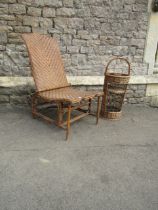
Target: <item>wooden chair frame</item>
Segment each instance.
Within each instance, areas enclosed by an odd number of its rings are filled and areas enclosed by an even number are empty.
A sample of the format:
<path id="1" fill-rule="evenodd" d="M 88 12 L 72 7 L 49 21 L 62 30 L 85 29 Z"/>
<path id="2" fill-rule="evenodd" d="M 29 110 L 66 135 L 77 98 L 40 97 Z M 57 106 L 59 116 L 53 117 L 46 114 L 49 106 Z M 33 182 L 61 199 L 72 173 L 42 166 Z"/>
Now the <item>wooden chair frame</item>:
<path id="1" fill-rule="evenodd" d="M 76 121 L 88 115 L 94 115 L 91 111 L 92 100 L 97 96 L 97 111 L 95 115 L 96 117 L 96 123 L 98 124 L 99 117 L 100 113 L 100 99 L 104 93 L 102 92 L 93 92 L 74 90 L 68 82 L 64 71 L 64 67 L 57 42 L 54 38 L 45 35 L 41 35 L 36 33 L 31 33 L 29 34 L 23 34 L 22 37 L 26 44 L 28 51 L 30 61 L 31 65 L 32 73 L 35 83 L 37 91 L 33 94 L 32 99 L 32 115 L 34 118 L 37 116 L 42 118 L 50 123 L 54 122 L 58 126 L 62 128 L 66 129 L 66 138 L 67 140 L 70 132 L 70 127 L 71 123 Z M 37 107 L 40 98 L 46 102 L 55 103 L 57 108 L 57 120 L 52 119 L 38 111 Z M 71 119 L 71 114 L 73 110 L 77 110 L 83 113 Z M 63 119 L 63 114 L 67 112 L 67 119 L 65 122 Z M 87 110 L 83 109 L 83 107 L 87 107 Z"/>
<path id="2" fill-rule="evenodd" d="M 39 92 L 37 92 L 33 94 L 32 99 L 32 114 L 33 118 L 38 117 L 42 118 L 44 120 L 48 123 L 53 123 L 59 127 L 65 129 L 66 131 L 66 139 L 67 141 L 69 136 L 71 123 L 72 123 L 78 120 L 87 116 L 88 115 L 96 116 L 96 123 L 97 125 L 99 121 L 101 102 L 101 95 L 97 96 L 97 109 L 96 114 L 91 111 L 92 104 L 92 100 L 91 98 L 83 102 L 84 101 L 82 101 L 76 105 L 68 101 L 52 101 L 52 103 L 55 103 L 57 108 L 57 120 L 51 118 L 45 115 L 38 111 L 37 107 L 38 103 L 38 99 L 40 99 Z M 75 116 L 76 117 L 71 118 L 71 112 L 75 110 L 76 110 L 82 113 L 82 114 Z M 63 114 L 66 113 L 67 113 L 67 119 L 65 122 L 63 119 Z M 81 108 L 86 107 L 87 107 L 87 110 Z M 65 102 L 65 105 L 67 106 L 64 106 L 64 102 Z"/>

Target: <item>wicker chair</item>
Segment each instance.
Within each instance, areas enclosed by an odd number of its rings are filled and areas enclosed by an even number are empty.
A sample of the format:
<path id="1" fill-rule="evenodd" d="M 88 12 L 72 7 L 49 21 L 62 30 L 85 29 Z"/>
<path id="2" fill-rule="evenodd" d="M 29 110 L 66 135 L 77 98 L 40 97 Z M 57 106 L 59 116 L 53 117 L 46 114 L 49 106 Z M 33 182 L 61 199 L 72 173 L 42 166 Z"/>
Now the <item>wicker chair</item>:
<path id="1" fill-rule="evenodd" d="M 103 92 L 94 92 L 80 91 L 73 88 L 71 86 L 68 82 L 64 70 L 64 66 L 62 60 L 57 42 L 54 38 L 45 35 L 41 35 L 36 33 L 31 33 L 27 34 L 23 34 L 22 37 L 26 44 L 29 54 L 30 61 L 31 63 L 32 73 L 35 83 L 36 89 L 37 91 L 33 94 L 32 99 L 32 113 L 33 117 L 41 117 L 50 123 L 55 122 L 56 125 L 62 128 L 66 129 L 66 139 L 68 139 L 70 128 L 70 124 L 75 121 L 90 114 L 91 114 L 91 103 L 93 98 L 97 96 L 98 105 L 97 103 L 96 123 L 98 123 L 100 112 L 100 100 L 103 95 Z M 40 112 L 37 107 L 38 103 L 40 99 L 50 103 L 55 103 L 57 108 L 57 120 L 53 120 Z M 83 113 L 71 119 L 71 111 L 77 110 Z M 67 111 L 67 120 L 63 122 L 63 114 Z M 86 110 L 82 107 L 88 107 Z"/>

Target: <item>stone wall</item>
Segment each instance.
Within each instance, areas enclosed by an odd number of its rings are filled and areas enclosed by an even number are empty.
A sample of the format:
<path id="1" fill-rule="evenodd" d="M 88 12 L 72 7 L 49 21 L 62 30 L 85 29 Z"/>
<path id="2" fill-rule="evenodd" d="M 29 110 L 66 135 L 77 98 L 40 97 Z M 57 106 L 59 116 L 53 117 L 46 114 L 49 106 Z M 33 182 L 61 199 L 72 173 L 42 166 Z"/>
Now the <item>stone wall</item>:
<path id="1" fill-rule="evenodd" d="M 21 33 L 37 32 L 55 37 L 59 40 L 60 47 L 64 61 L 66 71 L 68 75 L 79 76 L 90 76 L 103 75 L 107 61 L 113 56 L 123 56 L 128 57 L 132 67 L 132 75 L 147 75 L 148 66 L 143 61 L 144 50 L 148 24 L 147 0 L 0 0 L 0 76 L 31 76 L 28 55 L 24 44 L 21 38 Z M 145 91 L 146 87 L 145 84 L 141 90 L 141 98 L 145 96 Z M 6 96 L 3 92 L 5 89 L 1 89 L 1 95 Z"/>

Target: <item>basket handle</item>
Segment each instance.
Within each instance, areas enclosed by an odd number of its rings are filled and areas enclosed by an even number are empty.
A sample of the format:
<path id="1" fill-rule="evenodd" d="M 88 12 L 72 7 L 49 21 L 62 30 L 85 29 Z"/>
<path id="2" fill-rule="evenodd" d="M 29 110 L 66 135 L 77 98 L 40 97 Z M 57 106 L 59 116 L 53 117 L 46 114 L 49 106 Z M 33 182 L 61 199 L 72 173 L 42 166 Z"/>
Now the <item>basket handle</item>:
<path id="1" fill-rule="evenodd" d="M 121 60 L 125 61 L 128 65 L 128 75 L 127 73 L 128 77 L 130 75 L 131 67 L 129 62 L 126 58 L 120 57 L 116 57 L 114 58 L 109 61 L 105 70 L 105 76 L 108 71 L 109 65 L 115 60 Z"/>

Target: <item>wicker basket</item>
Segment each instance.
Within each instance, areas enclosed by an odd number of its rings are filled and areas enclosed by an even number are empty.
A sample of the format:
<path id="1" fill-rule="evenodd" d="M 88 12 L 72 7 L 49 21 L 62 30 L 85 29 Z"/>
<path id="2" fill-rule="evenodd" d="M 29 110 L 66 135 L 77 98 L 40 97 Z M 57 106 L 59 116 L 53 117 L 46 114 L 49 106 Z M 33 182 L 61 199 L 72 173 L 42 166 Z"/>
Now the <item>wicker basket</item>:
<path id="1" fill-rule="evenodd" d="M 101 113 L 102 117 L 113 120 L 117 120 L 121 118 L 122 111 L 122 106 L 127 88 L 128 83 L 130 78 L 130 64 L 128 60 L 124 58 L 123 58 L 118 57 L 114 58 L 108 62 L 105 72 L 104 89 L 104 97 L 103 97 Z M 120 60 L 126 62 L 128 66 L 128 70 L 127 74 L 117 73 L 109 72 L 109 67 L 112 62 L 116 60 Z M 113 102 L 112 100 L 111 98 L 113 98 Z M 119 107 L 118 105 L 119 103 Z"/>

